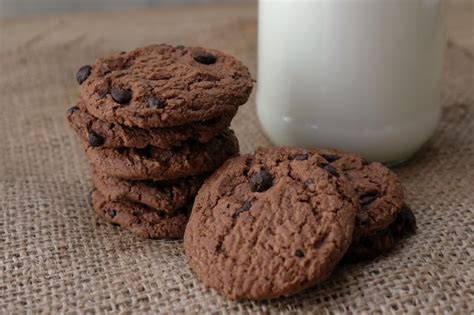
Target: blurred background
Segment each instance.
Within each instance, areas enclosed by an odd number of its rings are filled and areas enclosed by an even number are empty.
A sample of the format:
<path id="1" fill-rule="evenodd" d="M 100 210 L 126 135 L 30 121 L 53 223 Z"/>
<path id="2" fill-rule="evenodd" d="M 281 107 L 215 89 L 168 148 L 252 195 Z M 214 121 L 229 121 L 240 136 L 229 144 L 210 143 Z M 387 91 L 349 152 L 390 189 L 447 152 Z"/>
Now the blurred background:
<path id="1" fill-rule="evenodd" d="M 56 15 L 64 13 L 89 12 L 96 11 L 117 11 L 129 9 L 148 8 L 155 8 L 191 4 L 219 4 L 242 3 L 257 3 L 259 0 L 0 0 L 0 18 L 9 18 L 48 15 Z M 448 27 L 448 31 L 451 40 L 458 41 L 462 43 L 465 48 L 474 49 L 474 0 L 445 0 L 449 3 Z"/>
<path id="2" fill-rule="evenodd" d="M 155 7 L 163 5 L 195 4 L 216 3 L 249 2 L 255 2 L 250 0 L 0 0 L 0 17 L 11 17 L 29 15 L 45 15 L 69 12 L 92 11 L 115 10 L 121 10 L 130 8 L 149 7 Z"/>
<path id="3" fill-rule="evenodd" d="M 9 18 L 48 15 L 59 15 L 65 13 L 70 13 L 100 11 L 117 11 L 131 9 L 168 7 L 173 6 L 191 4 L 219 4 L 242 3 L 257 3 L 258 0 L 0 0 L 0 18 Z M 451 40 L 462 42 L 463 46 L 469 49 L 474 49 L 474 0 L 444 0 L 449 2 L 448 30 Z"/>

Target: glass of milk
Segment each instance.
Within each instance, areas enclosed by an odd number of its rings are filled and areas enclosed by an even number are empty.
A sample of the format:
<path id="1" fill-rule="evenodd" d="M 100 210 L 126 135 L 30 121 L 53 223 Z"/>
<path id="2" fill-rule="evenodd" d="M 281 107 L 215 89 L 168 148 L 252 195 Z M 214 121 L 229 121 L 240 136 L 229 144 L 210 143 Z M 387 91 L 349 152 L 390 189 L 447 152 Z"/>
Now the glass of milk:
<path id="1" fill-rule="evenodd" d="M 259 39 L 257 108 L 260 121 L 264 129 L 274 143 L 281 146 L 320 147 L 333 147 L 360 154 L 368 159 L 394 164 L 407 160 L 428 140 L 434 131 L 440 116 L 440 87 L 445 39 L 444 19 L 445 5 L 443 0 L 259 0 Z"/>

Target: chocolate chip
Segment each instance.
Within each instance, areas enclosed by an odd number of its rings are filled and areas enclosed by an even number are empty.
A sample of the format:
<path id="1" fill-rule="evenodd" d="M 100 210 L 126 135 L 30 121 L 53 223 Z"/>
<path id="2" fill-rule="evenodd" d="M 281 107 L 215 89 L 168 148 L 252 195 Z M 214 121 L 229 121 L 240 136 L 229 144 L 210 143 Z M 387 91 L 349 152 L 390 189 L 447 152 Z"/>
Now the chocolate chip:
<path id="1" fill-rule="evenodd" d="M 298 250 L 295 251 L 295 256 L 302 258 L 306 256 L 305 255 L 303 251 L 298 249 Z"/>
<path id="2" fill-rule="evenodd" d="M 233 215 L 233 218 L 237 218 L 242 212 L 248 211 L 251 207 L 251 202 L 249 201 L 245 201 L 243 205 L 238 209 L 236 211 Z"/>
<path id="3" fill-rule="evenodd" d="M 158 97 L 154 96 L 150 96 L 148 99 L 148 102 L 149 106 L 154 108 L 161 109 L 165 107 L 166 105 L 166 101 Z"/>
<path id="4" fill-rule="evenodd" d="M 90 65 L 87 65 L 80 67 L 76 74 L 76 79 L 79 84 L 82 84 L 89 76 L 91 72 L 92 68 Z"/>
<path id="5" fill-rule="evenodd" d="M 365 208 L 375 200 L 378 196 L 379 195 L 375 192 L 370 192 L 360 196 L 359 201 L 360 205 L 364 208 Z"/>
<path id="6" fill-rule="evenodd" d="M 67 113 L 71 114 L 79 110 L 79 107 L 77 106 L 72 106 L 74 107 L 70 107 L 67 111 Z"/>
<path id="7" fill-rule="evenodd" d="M 327 165 L 323 165 L 323 168 L 332 175 L 336 177 L 339 177 L 339 174 L 336 168 L 329 164 L 325 164 Z"/>
<path id="8" fill-rule="evenodd" d="M 250 188 L 252 192 L 263 192 L 269 189 L 273 184 L 273 178 L 270 173 L 265 170 L 261 170 L 261 171 L 253 175 L 250 179 Z"/>
<path id="9" fill-rule="evenodd" d="M 330 154 L 322 154 L 321 156 L 325 159 L 330 163 L 331 163 L 339 159 L 340 159 L 340 157 L 336 155 Z"/>
<path id="10" fill-rule="evenodd" d="M 186 47 L 183 45 L 177 45 L 176 48 L 178 49 L 182 49 Z"/>
<path id="11" fill-rule="evenodd" d="M 103 137 L 96 133 L 91 131 L 88 135 L 88 141 L 89 145 L 93 147 L 97 147 L 101 146 L 105 142 Z"/>
<path id="12" fill-rule="evenodd" d="M 214 55 L 210 53 L 206 52 L 199 52 L 198 54 L 194 55 L 194 60 L 202 64 L 208 65 L 213 64 L 217 61 L 217 57 Z"/>
<path id="13" fill-rule="evenodd" d="M 117 211 L 113 209 L 109 209 L 109 211 L 111 218 L 112 218 L 116 217 L 117 213 Z"/>
<path id="14" fill-rule="evenodd" d="M 111 95 L 114 100 L 115 101 L 120 104 L 127 104 L 131 101 L 132 97 L 132 93 L 131 90 L 119 88 L 120 87 L 113 87 L 111 91 Z"/>
<path id="15" fill-rule="evenodd" d="M 295 160 L 301 161 L 306 160 L 308 159 L 308 155 L 306 154 L 302 154 L 304 155 L 298 155 L 294 157 L 294 161 Z"/>
<path id="16" fill-rule="evenodd" d="M 159 217 L 161 218 L 165 218 L 166 217 L 166 213 L 164 211 L 160 210 L 157 211 Z"/>

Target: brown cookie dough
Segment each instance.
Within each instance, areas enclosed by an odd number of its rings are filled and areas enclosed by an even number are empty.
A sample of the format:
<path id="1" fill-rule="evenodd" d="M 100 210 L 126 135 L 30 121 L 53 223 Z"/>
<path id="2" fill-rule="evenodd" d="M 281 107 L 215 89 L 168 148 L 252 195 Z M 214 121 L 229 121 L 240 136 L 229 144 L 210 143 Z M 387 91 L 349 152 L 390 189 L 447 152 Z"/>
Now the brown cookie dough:
<path id="1" fill-rule="evenodd" d="M 221 116 L 208 121 L 199 121 L 180 126 L 160 128 L 145 129 L 137 127 L 129 127 L 115 123 L 107 122 L 96 118 L 88 113 L 85 109 L 83 101 L 80 101 L 76 106 L 69 109 L 67 117 L 71 126 L 82 140 L 92 145 L 108 148 L 117 148 L 121 147 L 138 148 L 143 148 L 149 145 L 164 149 L 174 146 L 178 146 L 188 139 L 195 139 L 200 142 L 205 143 L 227 128 L 230 124 L 237 111 L 237 108 Z"/>
<path id="2" fill-rule="evenodd" d="M 89 146 L 86 149 L 86 154 L 94 170 L 100 173 L 106 174 L 113 177 L 136 180 L 169 180 L 204 174 L 215 170 L 227 159 L 237 154 L 239 150 L 238 141 L 232 130 L 226 130 L 208 142 L 204 144 L 193 141 L 188 141 L 181 146 L 166 150 L 149 146 L 143 149 L 124 148 L 114 149 L 100 148 Z"/>
<path id="3" fill-rule="evenodd" d="M 104 174 L 93 172 L 92 177 L 93 184 L 107 200 L 116 201 L 129 201 L 141 203 L 152 208 L 158 209 L 167 213 L 171 213 L 180 208 L 184 207 L 192 201 L 197 193 L 203 182 L 205 176 L 190 177 L 168 182 L 146 181 L 130 181 L 108 176 Z"/>
<path id="4" fill-rule="evenodd" d="M 188 208 L 184 208 L 172 215 L 168 215 L 160 211 L 137 203 L 129 202 L 110 202 L 97 190 L 91 191 L 91 200 L 94 211 L 103 219 L 110 223 L 119 225 L 137 236 L 144 238 L 169 238 L 173 239 L 178 238 L 182 238 L 188 218 Z"/>
<path id="5" fill-rule="evenodd" d="M 78 72 L 78 81 L 81 85 L 81 95 L 85 102 L 89 113 L 100 119 L 129 126 L 137 126 L 143 128 L 165 127 L 182 125 L 195 121 L 205 121 L 234 112 L 236 108 L 246 102 L 253 88 L 253 81 L 247 67 L 237 60 L 216 50 L 206 49 L 198 47 L 174 47 L 167 45 L 153 45 L 128 52 L 113 55 L 98 59 L 95 65 L 82 67 Z"/>
<path id="6" fill-rule="evenodd" d="M 394 222 L 393 222 L 385 229 L 374 232 L 373 234 L 355 239 L 344 256 L 344 260 L 350 262 L 355 262 L 368 259 L 372 259 L 383 253 L 387 252 L 393 248 L 397 241 L 407 235 L 414 234 L 417 228 L 416 223 L 416 219 L 410 207 L 404 206 L 397 215 Z"/>
<path id="7" fill-rule="evenodd" d="M 327 161 L 313 151 L 293 148 L 258 149 L 255 155 L 245 155 L 229 160 L 207 180 L 198 193 L 184 237 L 185 252 L 192 268 L 205 285 L 216 289 L 232 299 L 251 299 L 260 300 L 292 295 L 327 278 L 342 257 L 352 241 L 354 220 L 357 210 L 357 198 L 345 175 L 329 165 Z"/>
<path id="8" fill-rule="evenodd" d="M 380 163 L 376 162 L 370 163 L 358 156 L 337 150 L 329 149 L 319 149 L 318 152 L 333 166 L 346 174 L 354 188 L 359 199 L 360 209 L 357 215 L 354 233 L 354 239 L 372 235 L 376 232 L 384 230 L 393 222 L 402 208 L 403 204 L 403 189 L 401 184 L 397 175 Z"/>

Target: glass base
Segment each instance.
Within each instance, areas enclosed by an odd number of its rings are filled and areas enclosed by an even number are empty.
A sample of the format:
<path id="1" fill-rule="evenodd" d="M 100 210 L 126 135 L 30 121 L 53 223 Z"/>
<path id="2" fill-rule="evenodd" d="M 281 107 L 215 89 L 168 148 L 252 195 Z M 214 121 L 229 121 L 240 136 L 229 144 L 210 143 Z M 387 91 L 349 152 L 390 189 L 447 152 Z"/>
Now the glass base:
<path id="1" fill-rule="evenodd" d="M 397 160 L 391 161 L 390 161 L 383 162 L 381 163 L 390 168 L 393 167 L 400 166 L 405 163 L 412 159 L 415 154 L 417 151 L 413 153 L 412 153 L 407 156 Z"/>

